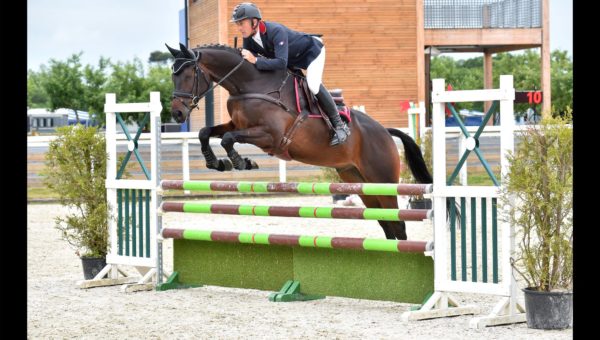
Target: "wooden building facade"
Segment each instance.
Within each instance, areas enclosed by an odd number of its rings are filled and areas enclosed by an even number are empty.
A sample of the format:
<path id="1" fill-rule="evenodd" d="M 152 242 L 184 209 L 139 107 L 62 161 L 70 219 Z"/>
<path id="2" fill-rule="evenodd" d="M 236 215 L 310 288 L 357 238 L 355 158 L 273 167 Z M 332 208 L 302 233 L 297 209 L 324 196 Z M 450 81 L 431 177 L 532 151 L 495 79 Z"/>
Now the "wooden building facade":
<path id="1" fill-rule="evenodd" d="M 353 106 L 365 105 L 365 112 L 387 127 L 408 127 L 407 112 L 402 110 L 401 104 L 406 101 L 419 102 L 428 100 L 428 69 L 431 47 L 435 47 L 445 52 L 481 52 L 485 54 L 484 87 L 491 88 L 491 57 L 492 53 L 542 46 L 542 87 L 544 91 L 544 106 L 550 106 L 549 57 L 547 0 L 523 0 L 544 7 L 540 28 L 517 23 L 515 28 L 507 30 L 506 25 L 490 24 L 486 27 L 467 29 L 461 26 L 426 28 L 425 15 L 427 4 L 435 3 L 445 13 L 444 6 L 454 6 L 462 1 L 400 0 L 306 0 L 302 1 L 286 0 L 254 0 L 260 9 L 264 20 L 279 22 L 294 30 L 321 35 L 326 47 L 326 64 L 322 82 L 329 89 L 342 88 L 346 104 Z M 238 36 L 239 46 L 242 38 L 234 24 L 229 22 L 233 9 L 241 0 L 187 0 L 188 47 L 195 47 L 199 45 L 217 43 L 233 46 L 234 37 Z M 214 94 L 214 124 L 220 124 L 229 120 L 226 105 L 228 93 L 220 87 Z M 195 131 L 205 125 L 204 104 L 192 116 L 190 131 Z M 486 4 L 499 5 L 514 0 L 480 0 L 477 9 L 490 18 L 489 5 L 486 13 Z"/>

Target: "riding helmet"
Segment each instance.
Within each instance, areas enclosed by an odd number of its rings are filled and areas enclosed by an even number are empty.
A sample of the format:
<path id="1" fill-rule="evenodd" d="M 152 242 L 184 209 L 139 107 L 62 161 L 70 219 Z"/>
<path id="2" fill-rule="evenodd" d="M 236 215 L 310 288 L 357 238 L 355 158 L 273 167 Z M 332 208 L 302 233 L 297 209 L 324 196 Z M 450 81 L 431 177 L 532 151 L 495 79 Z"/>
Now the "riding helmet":
<path id="1" fill-rule="evenodd" d="M 262 19 L 260 11 L 256 5 L 248 2 L 244 2 L 239 4 L 234 8 L 230 22 L 236 22 L 248 18 L 253 18 Z"/>

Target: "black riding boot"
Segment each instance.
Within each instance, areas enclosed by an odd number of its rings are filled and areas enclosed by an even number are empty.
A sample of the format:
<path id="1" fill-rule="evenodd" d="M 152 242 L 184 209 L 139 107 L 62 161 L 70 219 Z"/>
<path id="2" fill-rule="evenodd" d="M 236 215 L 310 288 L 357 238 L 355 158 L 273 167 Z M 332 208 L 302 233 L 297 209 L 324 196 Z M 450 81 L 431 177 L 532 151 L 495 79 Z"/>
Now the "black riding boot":
<path id="1" fill-rule="evenodd" d="M 321 106 L 329 118 L 334 128 L 334 133 L 330 143 L 331 146 L 333 146 L 344 143 L 350 134 L 350 130 L 346 124 L 341 118 L 339 114 L 335 103 L 333 99 L 330 94 L 325 87 L 321 83 L 319 92 L 316 96 Z"/>

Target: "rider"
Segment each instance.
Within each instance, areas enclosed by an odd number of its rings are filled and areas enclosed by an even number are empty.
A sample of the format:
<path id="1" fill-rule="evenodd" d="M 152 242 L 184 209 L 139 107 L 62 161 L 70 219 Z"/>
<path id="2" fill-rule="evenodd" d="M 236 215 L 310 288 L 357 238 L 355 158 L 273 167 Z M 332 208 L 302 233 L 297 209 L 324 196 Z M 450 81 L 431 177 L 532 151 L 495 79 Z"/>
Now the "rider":
<path id="1" fill-rule="evenodd" d="M 315 95 L 334 126 L 334 134 L 329 145 L 335 145 L 344 143 L 350 133 L 348 126 L 341 119 L 333 99 L 322 83 L 322 77 L 325 61 L 325 47 L 320 39 L 301 32 L 294 31 L 278 23 L 267 21 L 263 21 L 260 11 L 256 5 L 252 3 L 245 2 L 239 4 L 234 8 L 231 21 L 235 23 L 243 37 L 242 57 L 256 66 L 260 70 L 274 70 L 295 67 L 306 70 L 306 77 L 309 89 Z"/>

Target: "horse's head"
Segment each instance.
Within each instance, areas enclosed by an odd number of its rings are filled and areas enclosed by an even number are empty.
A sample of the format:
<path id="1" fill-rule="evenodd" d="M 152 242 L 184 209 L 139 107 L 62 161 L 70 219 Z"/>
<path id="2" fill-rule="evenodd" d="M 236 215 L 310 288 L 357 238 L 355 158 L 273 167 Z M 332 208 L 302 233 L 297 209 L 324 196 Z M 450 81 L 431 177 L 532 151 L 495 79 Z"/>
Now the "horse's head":
<path id="1" fill-rule="evenodd" d="M 172 69 L 172 77 L 174 88 L 171 103 L 171 113 L 173 118 L 179 123 L 185 122 L 188 118 L 192 110 L 197 107 L 199 101 L 205 95 L 209 88 L 210 82 L 209 76 L 205 74 L 199 66 L 200 53 L 190 50 L 182 44 L 180 44 L 181 51 L 174 49 L 166 45 L 169 50 L 175 59 Z"/>
<path id="2" fill-rule="evenodd" d="M 199 101 L 214 87 L 221 85 L 232 94 L 238 93 L 242 90 L 241 86 L 258 72 L 252 64 L 248 63 L 242 58 L 240 50 L 223 45 L 204 45 L 193 51 L 180 43 L 181 51 L 166 46 L 175 58 L 175 62 L 172 67 L 172 77 L 175 89 L 172 96 L 171 109 L 173 118 L 180 123 L 187 120 L 192 110 L 197 107 Z M 213 80 L 217 83 L 210 87 Z"/>

